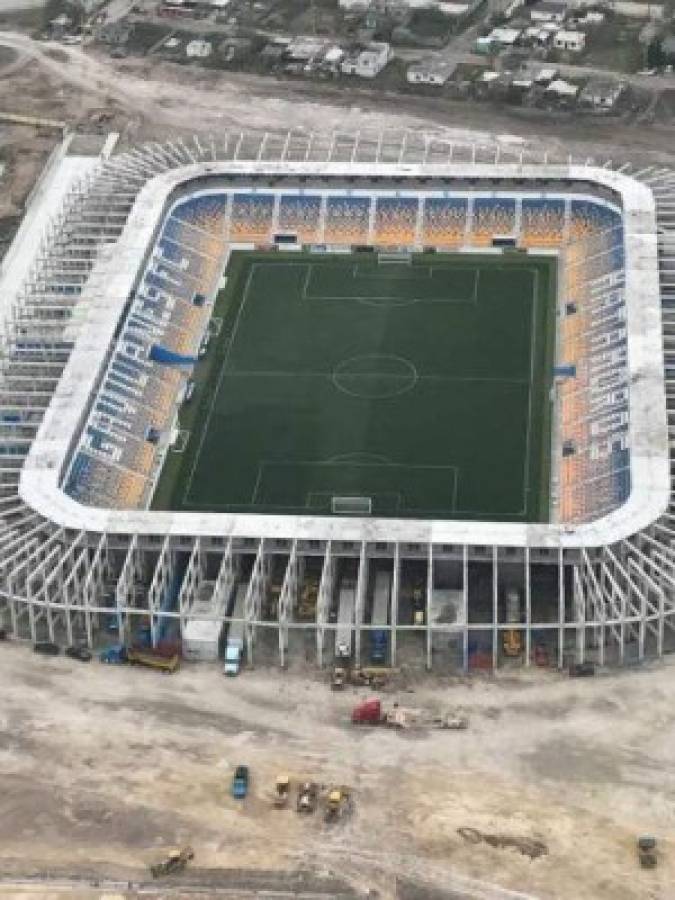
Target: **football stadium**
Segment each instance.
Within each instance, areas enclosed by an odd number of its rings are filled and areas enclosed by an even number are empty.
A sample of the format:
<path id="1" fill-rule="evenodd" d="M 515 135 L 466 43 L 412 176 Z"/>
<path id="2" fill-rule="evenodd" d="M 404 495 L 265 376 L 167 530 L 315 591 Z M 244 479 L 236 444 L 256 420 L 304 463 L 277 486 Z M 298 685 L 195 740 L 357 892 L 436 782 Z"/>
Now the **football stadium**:
<path id="1" fill-rule="evenodd" d="M 625 665 L 675 649 L 675 551 L 672 544 L 670 433 L 673 370 L 675 177 L 669 169 L 535 156 L 521 150 L 454 144 L 434 134 L 290 134 L 238 133 L 153 145 L 88 158 L 64 151 L 52 160 L 3 265 L 0 501 L 2 578 L 0 600 L 8 628 L 19 639 L 89 646 L 101 652 L 114 645 L 177 649 L 188 659 L 215 660 L 234 642 L 246 662 L 413 666 L 451 673 L 504 666 Z"/>

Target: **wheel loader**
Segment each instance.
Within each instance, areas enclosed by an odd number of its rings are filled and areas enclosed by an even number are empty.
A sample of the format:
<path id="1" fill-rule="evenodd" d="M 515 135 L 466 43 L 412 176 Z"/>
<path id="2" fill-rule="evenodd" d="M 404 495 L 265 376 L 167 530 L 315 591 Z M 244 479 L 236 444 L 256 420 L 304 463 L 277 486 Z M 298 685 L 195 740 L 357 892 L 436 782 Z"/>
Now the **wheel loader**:
<path id="1" fill-rule="evenodd" d="M 178 849 L 171 851 L 165 859 L 159 863 L 152 865 L 150 869 L 153 878 L 157 878 L 183 871 L 189 862 L 194 856 L 194 852 L 189 845 L 179 850 Z"/>

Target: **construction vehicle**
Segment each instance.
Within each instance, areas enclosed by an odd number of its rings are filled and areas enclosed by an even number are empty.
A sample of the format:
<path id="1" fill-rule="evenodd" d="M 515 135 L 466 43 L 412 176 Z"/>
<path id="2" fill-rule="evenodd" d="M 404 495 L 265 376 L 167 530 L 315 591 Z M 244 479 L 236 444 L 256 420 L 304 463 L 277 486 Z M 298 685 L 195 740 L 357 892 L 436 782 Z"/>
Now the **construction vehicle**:
<path id="1" fill-rule="evenodd" d="M 67 647 L 65 651 L 65 655 L 72 659 L 83 662 L 89 662 L 92 658 L 92 652 L 85 646 L 77 644 Z"/>
<path id="2" fill-rule="evenodd" d="M 126 652 L 128 662 L 131 664 L 139 665 L 158 670 L 173 673 L 180 667 L 180 658 L 178 654 L 173 654 L 167 657 L 146 649 L 129 648 Z"/>
<path id="3" fill-rule="evenodd" d="M 502 640 L 504 653 L 507 657 L 515 658 L 520 656 L 522 652 L 522 639 L 520 631 L 513 629 L 509 629 L 504 631 Z"/>
<path id="4" fill-rule="evenodd" d="M 151 865 L 150 869 L 153 879 L 183 871 L 187 865 L 194 857 L 194 852 L 189 845 L 179 850 L 174 850 L 170 852 L 166 859 L 159 863 Z"/>
<path id="5" fill-rule="evenodd" d="M 349 793 L 343 788 L 332 788 L 328 793 L 325 806 L 324 819 L 325 823 L 333 823 L 342 818 L 348 808 L 349 800 Z"/>
<path id="6" fill-rule="evenodd" d="M 296 808 L 299 813 L 313 814 L 316 810 L 318 795 L 318 785 L 313 782 L 304 782 L 299 789 L 296 804 Z"/>
<path id="7" fill-rule="evenodd" d="M 381 570 L 376 573 L 371 620 L 371 624 L 376 627 L 370 633 L 370 660 L 372 664 L 385 665 L 387 661 L 389 634 L 386 628 L 388 626 L 391 594 L 391 586 L 392 576 L 390 571 Z"/>
<path id="8" fill-rule="evenodd" d="M 335 659 L 340 660 L 350 660 L 352 655 L 352 637 L 356 597 L 356 583 L 354 579 L 345 577 L 342 581 L 339 592 L 338 605 L 338 618 L 335 636 Z"/>
<path id="9" fill-rule="evenodd" d="M 398 672 L 398 669 L 379 667 L 363 667 L 352 669 L 350 675 L 351 684 L 362 686 L 367 686 L 375 688 L 381 687 L 385 685 L 389 677 Z"/>
<path id="10" fill-rule="evenodd" d="M 274 807 L 278 809 L 285 808 L 288 804 L 290 793 L 290 779 L 288 775 L 279 775 L 276 780 L 275 787 L 274 802 Z"/>
<path id="11" fill-rule="evenodd" d="M 127 659 L 127 651 L 125 646 L 121 644 L 115 644 L 104 649 L 100 652 L 99 659 L 101 663 L 113 665 L 120 665 L 126 663 Z"/>
<path id="12" fill-rule="evenodd" d="M 396 703 L 388 710 L 384 709 L 379 699 L 370 699 L 356 706 L 352 712 L 352 724 L 381 725 L 399 728 L 409 727 L 417 718 L 415 711 L 399 707 Z"/>
<path id="13" fill-rule="evenodd" d="M 445 714 L 445 715 L 434 717 L 432 720 L 433 727 L 443 730 L 466 730 L 469 724 L 469 720 L 467 716 L 459 714 Z"/>
<path id="14" fill-rule="evenodd" d="M 425 602 L 424 591 L 422 587 L 417 586 L 413 590 L 412 596 L 413 610 L 413 624 L 416 626 L 421 626 L 425 624 Z"/>
<path id="15" fill-rule="evenodd" d="M 637 846 L 639 863 L 642 868 L 655 868 L 657 864 L 657 841 L 652 835 L 643 835 L 638 837 Z"/>
<path id="16" fill-rule="evenodd" d="M 298 621 L 313 621 L 315 618 L 319 586 L 319 582 L 318 578 L 312 575 L 307 575 L 301 590 L 296 610 L 296 617 Z"/>
<path id="17" fill-rule="evenodd" d="M 345 686 L 347 678 L 347 672 L 345 668 L 338 666 L 336 666 L 333 671 L 331 683 L 331 689 L 335 691 L 343 690 Z"/>
<path id="18" fill-rule="evenodd" d="M 374 725 L 381 724 L 383 715 L 381 701 L 377 699 L 370 699 L 359 704 L 352 710 L 352 724 L 363 724 Z"/>
<path id="19" fill-rule="evenodd" d="M 537 667 L 549 667 L 550 663 L 550 660 L 548 648 L 542 644 L 536 644 L 534 650 L 534 662 Z"/>
<path id="20" fill-rule="evenodd" d="M 235 596 L 232 614 L 233 621 L 229 624 L 225 654 L 224 674 L 235 677 L 239 674 L 244 647 L 245 619 L 245 600 L 248 588 L 246 584 L 241 584 L 237 589 Z"/>
<path id="21" fill-rule="evenodd" d="M 33 646 L 33 652 L 44 655 L 56 656 L 60 654 L 60 647 L 55 643 L 48 641 L 38 641 Z"/>
<path id="22" fill-rule="evenodd" d="M 415 726 L 437 728 L 445 730 L 464 730 L 468 727 L 469 721 L 467 717 L 463 715 L 452 713 L 436 716 L 428 716 L 417 710 L 401 707 L 395 703 L 388 709 L 384 709 L 379 699 L 370 699 L 356 706 L 352 712 L 352 724 L 379 725 L 402 729 L 409 728 Z"/>
<path id="23" fill-rule="evenodd" d="M 596 673 L 596 668 L 594 663 L 590 662 L 584 662 L 582 663 L 575 663 L 569 666 L 569 677 L 593 677 Z"/>

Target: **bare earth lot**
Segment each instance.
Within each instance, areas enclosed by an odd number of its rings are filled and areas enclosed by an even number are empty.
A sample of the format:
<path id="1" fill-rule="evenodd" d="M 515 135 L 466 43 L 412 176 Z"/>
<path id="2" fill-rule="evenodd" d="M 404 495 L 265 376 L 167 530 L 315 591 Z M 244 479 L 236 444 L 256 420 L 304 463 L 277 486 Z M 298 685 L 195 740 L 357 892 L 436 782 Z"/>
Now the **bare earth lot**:
<path id="1" fill-rule="evenodd" d="M 348 711 L 364 692 L 335 695 L 313 674 L 257 670 L 228 681 L 212 666 L 187 666 L 176 675 L 35 657 L 26 646 L 0 646 L 0 772 L 0 869 L 7 894 L 21 896 L 9 883 L 16 877 L 52 874 L 138 881 L 146 878 L 146 867 L 164 848 L 189 840 L 197 853 L 190 879 L 233 889 L 241 875 L 200 871 L 214 869 L 273 870 L 272 880 L 280 889 L 291 871 L 297 868 L 347 880 L 360 896 L 372 888 L 382 897 L 502 897 L 501 887 L 520 892 L 516 896 L 603 900 L 675 897 L 675 710 L 672 703 L 673 665 L 579 681 L 541 672 L 472 682 L 417 680 L 405 691 L 386 698 L 433 711 L 459 707 L 471 717 L 469 731 L 405 733 L 352 728 Z M 271 808 L 270 796 L 277 773 L 351 786 L 355 797 L 354 815 L 336 826 Z M 456 832 L 462 826 L 544 841 L 549 854 L 533 861 L 514 850 L 467 844 Z M 657 871 L 638 869 L 633 838 L 644 830 L 657 835 L 663 852 Z M 232 767 L 243 761 L 252 767 L 252 793 L 242 805 L 227 794 Z M 332 887 L 326 896 L 339 896 L 343 888 Z M 426 893 L 424 886 L 450 893 Z"/>

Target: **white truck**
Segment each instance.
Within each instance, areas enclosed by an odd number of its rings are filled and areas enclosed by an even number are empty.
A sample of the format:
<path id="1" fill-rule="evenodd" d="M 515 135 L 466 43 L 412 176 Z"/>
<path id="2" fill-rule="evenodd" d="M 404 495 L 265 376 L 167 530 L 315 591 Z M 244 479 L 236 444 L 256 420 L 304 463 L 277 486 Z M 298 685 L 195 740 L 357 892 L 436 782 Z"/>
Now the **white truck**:
<path id="1" fill-rule="evenodd" d="M 356 581 L 351 578 L 345 578 L 340 585 L 338 601 L 338 617 L 336 630 L 335 651 L 335 660 L 347 660 L 351 658 L 352 652 L 352 637 L 355 611 L 356 593 Z"/>
<path id="2" fill-rule="evenodd" d="M 224 590 L 217 595 L 213 592 L 210 597 L 196 599 L 190 607 L 183 631 L 182 640 L 182 652 L 185 659 L 197 661 L 217 661 L 222 649 L 222 641 L 224 629 L 223 619 L 230 599 L 230 591 Z M 213 582 L 207 584 L 213 591 Z"/>
<path id="3" fill-rule="evenodd" d="M 242 584 L 237 588 L 231 617 L 240 621 L 232 621 L 229 625 L 225 654 L 224 673 L 229 676 L 235 676 L 239 674 L 244 645 L 245 624 L 243 620 L 245 607 L 244 603 L 248 585 Z"/>

